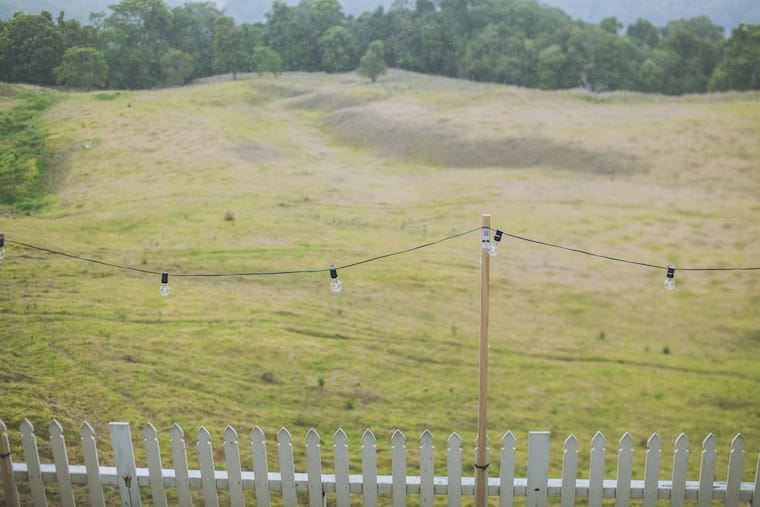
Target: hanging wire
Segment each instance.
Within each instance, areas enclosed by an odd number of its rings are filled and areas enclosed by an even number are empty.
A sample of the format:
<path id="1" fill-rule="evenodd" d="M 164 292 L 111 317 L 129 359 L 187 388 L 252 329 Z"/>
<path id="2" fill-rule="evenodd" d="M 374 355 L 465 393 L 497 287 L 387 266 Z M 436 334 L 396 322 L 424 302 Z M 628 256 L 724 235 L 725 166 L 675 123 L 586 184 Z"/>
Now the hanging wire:
<path id="1" fill-rule="evenodd" d="M 668 269 L 668 265 L 661 265 L 610 256 L 530 238 L 502 231 L 503 235 L 514 239 L 531 243 L 622 263 L 663 270 Z M 161 275 L 164 271 L 149 270 L 126 265 L 121 265 L 69 253 L 62 251 L 5 238 L 5 242 L 31 249 L 123 270 L 156 275 Z M 466 231 L 453 234 L 440 239 L 428 242 L 409 248 L 337 266 L 337 269 L 346 269 L 423 249 L 479 231 L 483 228 L 477 227 Z M 172 273 L 172 277 L 235 277 L 281 275 L 327 272 L 331 270 L 327 268 L 287 270 L 226 273 Z M 678 271 L 749 271 L 760 270 L 760 267 L 678 267 Z"/>
<path id="2" fill-rule="evenodd" d="M 505 232 L 503 234 L 514 239 L 550 247 L 578 253 L 585 255 L 617 262 L 641 266 L 658 269 L 668 269 L 668 265 L 658 265 L 645 262 L 629 260 L 611 256 L 599 254 L 584 250 L 564 246 L 521 236 Z M 679 267 L 678 271 L 733 271 L 756 270 L 760 270 L 760 267 L 689 267 L 685 268 Z"/>

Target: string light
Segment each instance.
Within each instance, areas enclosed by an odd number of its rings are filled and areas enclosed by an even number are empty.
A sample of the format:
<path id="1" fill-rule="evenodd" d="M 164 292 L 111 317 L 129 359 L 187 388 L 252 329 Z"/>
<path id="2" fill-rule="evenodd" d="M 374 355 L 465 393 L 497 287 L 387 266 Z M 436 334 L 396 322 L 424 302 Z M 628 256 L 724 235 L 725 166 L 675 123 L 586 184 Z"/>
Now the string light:
<path id="1" fill-rule="evenodd" d="M 664 286 L 665 290 L 671 291 L 675 289 L 675 279 L 674 281 L 675 267 L 672 265 L 667 265 L 667 272 L 666 277 L 664 282 Z"/>
<path id="2" fill-rule="evenodd" d="M 331 280 L 330 285 L 332 292 L 339 293 L 342 289 L 342 282 L 338 278 L 336 265 L 331 265 L 329 269 L 330 273 Z"/>
<path id="3" fill-rule="evenodd" d="M 489 243 L 488 248 L 488 254 L 493 257 L 498 256 L 498 245 L 502 238 L 503 232 L 501 229 L 497 229 L 494 237 L 494 241 Z"/>
<path id="4" fill-rule="evenodd" d="M 674 277 L 675 267 L 671 265 L 665 266 L 604 255 L 584 250 L 564 246 L 521 236 L 497 229 L 492 243 L 490 239 L 490 227 L 477 227 L 466 231 L 453 234 L 437 240 L 425 243 L 406 249 L 385 254 L 339 266 L 332 265 L 327 269 L 311 269 L 226 273 L 176 273 L 172 276 L 187 277 L 234 277 L 299 274 L 306 273 L 317 273 L 329 271 L 331 278 L 331 290 L 338 293 L 342 288 L 342 284 L 338 278 L 337 269 L 345 269 L 430 247 L 441 243 L 473 233 L 478 230 L 482 230 L 482 246 L 490 255 L 495 256 L 498 252 L 498 245 L 503 236 L 540 245 L 564 250 L 617 262 L 657 269 L 667 269 L 665 284 L 666 290 L 673 290 L 675 286 Z M 168 272 L 156 271 L 116 264 L 17 241 L 6 240 L 4 234 L 0 234 L 0 259 L 4 258 L 4 243 L 8 243 L 31 249 L 124 270 L 156 275 L 161 275 L 160 293 L 164 296 L 169 295 Z M 688 268 L 677 268 L 681 271 L 751 271 L 760 270 L 760 267 L 686 267 Z"/>
<path id="5" fill-rule="evenodd" d="M 170 293 L 170 289 L 168 281 L 168 272 L 164 272 L 161 274 L 161 278 L 160 289 L 159 289 L 161 296 L 167 297 Z"/>

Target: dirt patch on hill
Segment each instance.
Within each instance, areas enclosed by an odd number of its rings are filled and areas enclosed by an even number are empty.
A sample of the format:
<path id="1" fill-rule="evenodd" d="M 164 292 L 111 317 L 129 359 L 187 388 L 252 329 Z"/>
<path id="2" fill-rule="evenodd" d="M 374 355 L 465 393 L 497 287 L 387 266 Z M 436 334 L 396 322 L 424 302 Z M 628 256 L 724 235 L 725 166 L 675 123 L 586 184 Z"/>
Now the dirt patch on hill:
<path id="1" fill-rule="evenodd" d="M 447 167 L 471 168 L 488 167 L 518 168 L 545 167 L 600 174 L 621 174 L 645 170 L 643 163 L 634 156 L 613 150 L 598 151 L 571 144 L 564 144 L 537 136 L 509 136 L 493 137 L 458 125 L 453 121 L 438 121 L 426 120 L 421 113 L 414 120 L 410 115 L 394 116 L 382 114 L 381 110 L 363 107 L 351 107 L 333 111 L 323 123 L 341 142 L 369 147 L 381 156 L 412 160 Z"/>

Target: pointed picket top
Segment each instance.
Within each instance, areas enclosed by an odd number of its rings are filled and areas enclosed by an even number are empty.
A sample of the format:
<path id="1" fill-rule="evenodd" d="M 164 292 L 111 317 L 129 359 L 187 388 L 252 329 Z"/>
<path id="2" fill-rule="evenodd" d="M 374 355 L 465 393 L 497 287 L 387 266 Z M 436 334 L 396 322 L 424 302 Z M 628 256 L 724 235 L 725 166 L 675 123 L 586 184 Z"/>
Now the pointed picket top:
<path id="1" fill-rule="evenodd" d="M 84 422 L 83 422 L 80 428 L 80 437 L 84 439 L 85 438 L 94 438 L 95 434 L 93 427 L 86 421 Z"/>
<path id="2" fill-rule="evenodd" d="M 738 433 L 732 440 L 731 444 L 732 450 L 740 451 L 744 451 L 745 449 L 745 440 L 742 434 Z"/>
<path id="3" fill-rule="evenodd" d="M 311 427 L 307 432 L 305 437 L 307 445 L 320 446 L 320 437 L 315 428 Z"/>
<path id="4" fill-rule="evenodd" d="M 184 431 L 179 424 L 175 422 L 172 426 L 170 430 L 170 434 L 172 438 L 172 440 L 184 440 Z"/>
<path id="5" fill-rule="evenodd" d="M 634 445 L 632 435 L 628 432 L 627 432 L 623 434 L 623 435 L 620 439 L 619 444 L 620 448 L 624 450 L 632 450 Z"/>
<path id="6" fill-rule="evenodd" d="M 258 441 L 262 442 L 265 440 L 265 436 L 264 432 L 260 426 L 256 425 L 252 428 L 251 435 L 251 440 L 254 441 Z"/>
<path id="7" fill-rule="evenodd" d="M 656 451 L 654 450 L 659 451 L 661 448 L 661 440 L 658 434 L 657 433 L 653 433 L 650 437 L 647 442 L 647 446 L 649 450 Z"/>
<path id="8" fill-rule="evenodd" d="M 397 429 L 393 432 L 391 440 L 393 446 L 401 446 L 405 445 L 405 437 L 400 429 Z"/>
<path id="9" fill-rule="evenodd" d="M 433 435 L 432 434 L 429 429 L 425 429 L 421 435 L 420 438 L 420 442 L 422 446 L 432 446 L 434 441 Z"/>
<path id="10" fill-rule="evenodd" d="M 0 421 L 0 433 L 3 433 L 7 431 L 7 427 L 3 420 L 1 418 Z"/>
<path id="11" fill-rule="evenodd" d="M 281 427 L 277 435 L 278 442 L 290 444 L 292 440 L 292 438 L 291 434 L 285 427 Z"/>
<path id="12" fill-rule="evenodd" d="M 20 431 L 24 434 L 33 434 L 34 432 L 34 427 L 30 420 L 26 418 L 24 418 L 20 425 Z"/>
<path id="13" fill-rule="evenodd" d="M 227 444 L 231 444 L 237 441 L 238 437 L 238 433 L 231 425 L 227 425 L 223 433 L 224 442 Z"/>
<path id="14" fill-rule="evenodd" d="M 343 446 L 347 445 L 347 441 L 348 439 L 347 435 L 343 429 L 339 428 L 333 435 L 333 439 L 335 446 Z"/>
<path id="15" fill-rule="evenodd" d="M 689 441 L 685 433 L 682 432 L 675 440 L 675 448 L 676 452 L 688 451 Z"/>
<path id="16" fill-rule="evenodd" d="M 366 429 L 363 433 L 361 438 L 363 446 L 374 446 L 376 442 L 376 438 L 374 434 L 370 429 Z"/>
<path id="17" fill-rule="evenodd" d="M 516 443 L 516 439 L 512 433 L 511 431 L 508 431 L 503 435 L 502 440 L 502 446 L 505 447 L 514 448 L 514 447 Z"/>
<path id="18" fill-rule="evenodd" d="M 715 452 L 717 448 L 717 440 L 713 433 L 709 433 L 703 441 L 702 445 L 704 451 L 709 452 Z"/>
<path id="19" fill-rule="evenodd" d="M 602 448 L 604 447 L 606 443 L 606 439 L 603 434 L 599 431 L 593 436 L 592 441 L 592 447 L 593 449 Z"/>
<path id="20" fill-rule="evenodd" d="M 53 420 L 49 426 L 49 431 L 51 435 L 51 439 L 53 437 L 59 437 L 63 435 L 63 428 L 59 422 L 55 419 L 53 419 Z"/>
<path id="21" fill-rule="evenodd" d="M 462 444 L 462 438 L 455 432 L 453 432 L 449 437 L 447 442 L 449 450 L 450 449 L 460 449 Z"/>
<path id="22" fill-rule="evenodd" d="M 152 423 L 148 422 L 143 429 L 143 435 L 146 440 L 154 440 L 158 438 L 158 433 L 156 427 Z"/>
<path id="23" fill-rule="evenodd" d="M 564 444 L 564 448 L 566 452 L 577 452 L 579 447 L 579 443 L 577 438 L 572 434 L 565 439 Z"/>
<path id="24" fill-rule="evenodd" d="M 211 436 L 209 432 L 204 426 L 200 426 L 200 427 L 197 433 L 197 438 L 198 442 L 203 444 L 210 443 L 211 439 Z"/>

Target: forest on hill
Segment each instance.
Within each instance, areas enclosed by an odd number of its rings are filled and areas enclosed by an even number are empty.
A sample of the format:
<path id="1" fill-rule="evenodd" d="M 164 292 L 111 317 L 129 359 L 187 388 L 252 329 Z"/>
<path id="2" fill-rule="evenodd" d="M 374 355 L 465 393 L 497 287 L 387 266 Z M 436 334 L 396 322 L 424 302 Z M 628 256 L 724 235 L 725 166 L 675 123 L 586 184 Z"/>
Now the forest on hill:
<path id="1" fill-rule="evenodd" d="M 381 7 L 357 17 L 347 16 L 338 0 L 303 0 L 294 6 L 275 0 L 263 23 L 238 23 L 211 2 L 192 2 L 171 8 L 162 0 L 122 0 L 107 12 L 94 13 L 87 24 L 44 11 L 39 14 L 16 13 L 12 19 L 0 23 L 0 81 L 85 88 L 140 89 L 179 85 L 217 73 L 302 71 L 343 72 L 356 69 L 364 56 L 373 56 L 375 65 L 366 74 L 374 79 L 387 66 L 423 73 L 543 89 L 585 88 L 592 91 L 630 90 L 674 95 L 729 90 L 760 89 L 760 25 L 739 25 L 729 36 L 706 16 L 671 21 L 661 28 L 642 18 L 625 27 L 615 16 L 593 23 L 574 20 L 558 8 L 549 7 L 534 0 L 421 0 L 395 3 L 389 11 Z"/>

